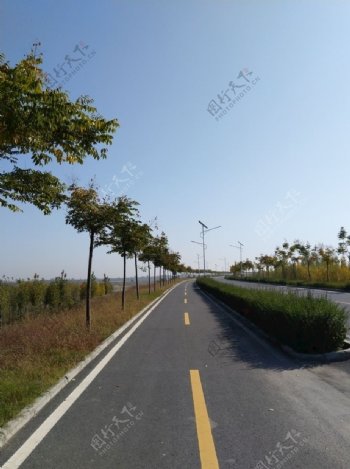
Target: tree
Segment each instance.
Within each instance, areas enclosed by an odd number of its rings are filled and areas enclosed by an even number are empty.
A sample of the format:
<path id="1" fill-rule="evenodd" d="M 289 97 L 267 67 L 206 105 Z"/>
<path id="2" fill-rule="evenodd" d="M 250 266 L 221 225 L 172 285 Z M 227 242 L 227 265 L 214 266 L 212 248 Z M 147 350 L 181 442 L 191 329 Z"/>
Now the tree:
<path id="1" fill-rule="evenodd" d="M 149 242 L 150 238 L 150 227 L 146 224 L 141 224 L 137 219 L 134 224 L 131 230 L 131 237 L 130 241 L 134 256 L 135 267 L 135 271 L 136 291 L 137 299 L 139 299 L 139 293 L 138 272 L 138 265 L 137 267 L 138 256 L 142 253 L 144 248 L 146 247 Z"/>
<path id="2" fill-rule="evenodd" d="M 299 262 L 301 259 L 301 257 L 298 253 L 300 245 L 298 241 L 297 241 L 293 243 L 295 244 L 290 245 L 289 250 L 289 257 L 291 260 L 293 266 L 294 278 L 295 279 L 297 279 L 297 266 Z"/>
<path id="3" fill-rule="evenodd" d="M 93 100 L 84 95 L 74 101 L 70 101 L 68 94 L 60 89 L 48 89 L 46 76 L 41 68 L 42 60 L 32 52 L 12 68 L 2 54 L 0 58 L 0 161 L 5 160 L 13 166 L 12 170 L 0 172 L 0 205 L 14 211 L 21 210 L 14 202 L 28 202 L 33 204 L 46 214 L 63 202 L 63 186 L 58 179 L 49 172 L 44 172 L 37 169 L 21 169 L 18 165 L 20 156 L 30 154 L 32 163 L 36 167 L 45 165 L 52 161 L 60 163 L 83 163 L 87 155 L 96 159 L 105 158 L 107 153 L 106 145 L 112 144 L 112 135 L 119 125 L 117 119 L 107 120 L 97 114 L 96 108 L 92 106 Z"/>
<path id="4" fill-rule="evenodd" d="M 261 255 L 258 259 L 261 265 L 266 268 L 267 274 L 267 278 L 269 278 L 270 267 L 271 268 L 273 268 L 275 265 L 276 260 L 274 256 L 265 255 Z"/>
<path id="5" fill-rule="evenodd" d="M 307 266 L 308 276 L 309 281 L 311 281 L 311 273 L 310 269 L 311 263 L 317 260 L 317 251 L 311 247 L 310 243 L 308 243 L 308 242 L 304 244 L 300 241 L 296 241 L 295 246 L 299 253 L 303 261 Z"/>
<path id="6" fill-rule="evenodd" d="M 149 238 L 147 244 L 145 244 L 139 256 L 139 260 L 143 262 L 147 263 L 148 275 L 148 289 L 149 295 L 151 292 L 151 267 L 149 263 L 154 262 L 155 256 L 155 247 L 154 245 L 155 239 L 151 234 L 149 230 Z M 154 281 L 154 291 L 155 289 L 155 279 Z"/>
<path id="7" fill-rule="evenodd" d="M 334 262 L 336 260 L 335 255 L 335 250 L 331 247 L 326 247 L 320 246 L 318 250 L 320 256 L 323 261 L 326 265 L 326 273 L 327 283 L 329 280 L 329 268 L 330 264 Z"/>
<path id="8" fill-rule="evenodd" d="M 59 208 L 62 203 L 66 200 L 66 196 L 64 195 L 65 187 L 59 180 L 49 172 L 42 172 L 29 169 L 22 169 L 16 167 L 10 172 L 4 172 L 0 173 L 0 206 L 6 207 L 15 212 L 21 210 L 14 202 L 30 203 L 34 205 L 46 215 L 50 214 L 54 208 Z"/>
<path id="9" fill-rule="evenodd" d="M 94 247 L 98 245 L 101 234 L 109 221 L 111 216 L 111 206 L 106 202 L 101 202 L 98 195 L 96 188 L 92 182 L 91 182 L 88 188 L 72 186 L 70 188 L 71 195 L 67 203 L 67 208 L 66 223 L 71 225 L 79 232 L 87 232 L 90 238 L 89 249 L 86 294 L 86 326 L 90 330 L 91 322 L 90 306 L 91 292 L 91 278 L 92 260 Z"/>
<path id="10" fill-rule="evenodd" d="M 154 257 L 153 261 L 154 265 L 154 283 L 155 281 L 155 272 L 157 267 L 159 267 L 160 271 L 160 278 L 159 276 L 160 287 L 162 284 L 162 267 L 164 266 L 164 262 L 165 256 L 168 251 L 168 240 L 164 232 L 161 232 L 161 235 L 156 237 L 154 240 Z M 163 277 L 163 281 L 164 283 L 164 279 Z"/>
<path id="11" fill-rule="evenodd" d="M 126 196 L 122 196 L 111 203 L 112 214 L 106 228 L 101 236 L 99 245 L 107 245 L 111 247 L 108 253 L 117 253 L 121 255 L 123 259 L 123 276 L 122 299 L 122 308 L 124 311 L 125 305 L 126 279 L 126 258 L 133 256 L 135 244 L 133 240 L 133 232 L 138 215 L 138 202 L 128 198 Z"/>
<path id="12" fill-rule="evenodd" d="M 282 247 L 277 247 L 275 250 L 275 255 L 277 262 L 277 266 L 281 266 L 282 272 L 282 278 L 285 279 L 286 277 L 286 266 L 288 265 L 288 261 L 290 257 L 289 245 L 287 242 L 283 242 Z"/>
<path id="13" fill-rule="evenodd" d="M 349 266 L 350 264 L 350 254 L 349 250 L 350 244 L 350 237 L 347 233 L 344 227 L 341 227 L 338 236 L 339 241 L 338 246 L 337 252 L 342 256 L 347 256 L 348 258 Z"/>
<path id="14" fill-rule="evenodd" d="M 177 273 L 181 270 L 181 265 L 180 261 L 181 259 L 181 255 L 177 252 L 170 252 L 167 257 L 167 268 L 172 274 L 172 278 L 174 279 L 175 278 Z"/>
<path id="15" fill-rule="evenodd" d="M 254 268 L 254 263 L 248 259 L 245 259 L 247 260 L 242 263 L 242 268 L 244 271 L 248 271 L 248 273 L 251 269 L 253 272 Z"/>

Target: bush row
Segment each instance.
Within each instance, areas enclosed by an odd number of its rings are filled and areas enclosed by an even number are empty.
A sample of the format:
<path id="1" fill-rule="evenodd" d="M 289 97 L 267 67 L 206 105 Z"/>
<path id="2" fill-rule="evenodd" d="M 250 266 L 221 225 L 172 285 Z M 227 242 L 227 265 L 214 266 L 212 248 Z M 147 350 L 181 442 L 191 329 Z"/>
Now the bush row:
<path id="1" fill-rule="evenodd" d="M 249 289 L 224 284 L 209 278 L 197 279 L 198 285 L 203 289 L 213 294 L 269 334 L 277 339 L 282 343 L 291 347 L 296 351 L 306 353 L 326 353 L 342 348 L 346 335 L 346 312 L 342 307 L 324 298 L 315 298 L 310 295 L 304 296 L 289 292 L 285 293 L 281 292 Z"/>
<path id="2" fill-rule="evenodd" d="M 49 282 L 38 279 L 36 275 L 33 280 L 19 280 L 15 283 L 5 282 L 0 282 L 0 326 L 11 323 L 32 314 L 36 314 L 48 311 L 55 311 L 59 309 L 71 308 L 85 298 L 86 292 L 86 282 L 80 283 L 67 280 L 64 274 Z M 92 283 L 92 297 L 105 295 L 112 292 L 113 288 L 108 279 L 103 282 L 98 282 L 93 276 Z"/>

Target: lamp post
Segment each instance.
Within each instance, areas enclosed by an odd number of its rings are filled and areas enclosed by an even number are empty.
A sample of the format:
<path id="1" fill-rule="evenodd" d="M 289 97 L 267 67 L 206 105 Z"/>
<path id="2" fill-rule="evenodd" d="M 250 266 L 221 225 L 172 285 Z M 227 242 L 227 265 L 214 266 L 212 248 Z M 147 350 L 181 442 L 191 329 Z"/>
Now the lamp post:
<path id="1" fill-rule="evenodd" d="M 204 223 L 199 220 L 199 224 L 200 223 L 202 227 L 202 231 L 200 235 L 202 237 L 203 253 L 203 275 L 204 277 L 206 272 L 205 257 L 205 233 L 206 233 L 210 231 L 221 227 L 222 226 L 217 226 L 212 228 L 208 228 Z"/>
<path id="2" fill-rule="evenodd" d="M 200 255 L 198 254 L 197 253 L 198 265 L 198 272 L 200 276 L 200 272 L 199 259 Z M 202 246 L 204 244 L 201 242 L 199 242 L 191 240 L 191 242 Z M 206 245 L 205 244 L 203 249 L 206 249 Z M 204 276 L 204 271 L 203 274 Z M 203 251 L 204 253 L 204 250 Z"/>
<path id="3" fill-rule="evenodd" d="M 234 245 L 230 245 L 231 247 L 238 248 L 240 251 L 240 276 L 242 279 L 242 249 L 244 245 L 239 241 L 238 242 L 239 246 Z"/>
<path id="4" fill-rule="evenodd" d="M 198 268 L 198 274 L 200 274 L 200 254 L 197 253 Z"/>

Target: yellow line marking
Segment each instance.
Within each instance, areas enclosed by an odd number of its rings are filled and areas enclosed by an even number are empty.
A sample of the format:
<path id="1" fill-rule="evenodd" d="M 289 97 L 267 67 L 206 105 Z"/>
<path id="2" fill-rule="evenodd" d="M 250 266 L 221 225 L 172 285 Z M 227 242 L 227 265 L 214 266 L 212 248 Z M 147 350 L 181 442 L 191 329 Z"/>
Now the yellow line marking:
<path id="1" fill-rule="evenodd" d="M 185 297 L 184 302 L 186 305 L 187 303 L 187 299 Z"/>
<path id="2" fill-rule="evenodd" d="M 196 423 L 201 465 L 201 469 L 219 469 L 215 446 L 211 430 L 210 422 L 206 406 L 205 399 L 201 383 L 199 371 L 197 370 L 190 370 L 190 374 L 193 398 Z"/>
<path id="3" fill-rule="evenodd" d="M 184 315 L 184 321 L 185 325 L 190 325 L 190 321 L 188 312 L 185 312 Z"/>

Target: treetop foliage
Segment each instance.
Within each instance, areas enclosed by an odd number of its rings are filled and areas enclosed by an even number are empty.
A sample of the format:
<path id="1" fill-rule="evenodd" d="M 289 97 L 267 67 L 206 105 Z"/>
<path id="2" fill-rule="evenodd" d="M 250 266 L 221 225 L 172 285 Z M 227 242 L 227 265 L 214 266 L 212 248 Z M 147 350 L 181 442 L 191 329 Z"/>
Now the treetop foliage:
<path id="1" fill-rule="evenodd" d="M 112 143 L 112 135 L 119 125 L 117 119 L 107 120 L 98 115 L 97 110 L 92 104 L 93 100 L 87 96 L 82 96 L 74 101 L 70 101 L 68 94 L 60 89 L 51 89 L 47 87 L 47 80 L 41 66 L 43 58 L 34 56 L 32 52 L 12 68 L 4 59 L 0 63 L 0 158 L 16 163 L 19 154 L 31 153 L 32 160 L 35 165 L 45 165 L 54 159 L 59 163 L 82 163 L 88 154 L 96 159 L 105 158 L 107 150 L 105 147 L 98 150 L 96 144 L 108 145 Z"/>
<path id="2" fill-rule="evenodd" d="M 35 167 L 46 165 L 52 161 L 59 163 L 82 164 L 87 156 L 91 156 L 95 159 L 105 158 L 107 153 L 106 146 L 112 143 L 113 134 L 119 125 L 117 119 L 107 120 L 98 114 L 92 99 L 84 95 L 74 101 L 70 100 L 68 94 L 61 89 L 49 89 L 45 72 L 41 69 L 42 59 L 32 52 L 12 67 L 6 60 L 4 54 L 0 52 L 0 159 L 13 165 L 11 170 L 0 172 L 0 206 L 6 207 L 13 211 L 21 211 L 15 202 L 28 202 L 33 204 L 45 214 L 49 214 L 53 208 L 58 208 L 65 199 L 64 192 L 65 186 L 49 172 L 44 172 L 37 169 L 21 169 L 22 156 L 29 154 Z"/>

